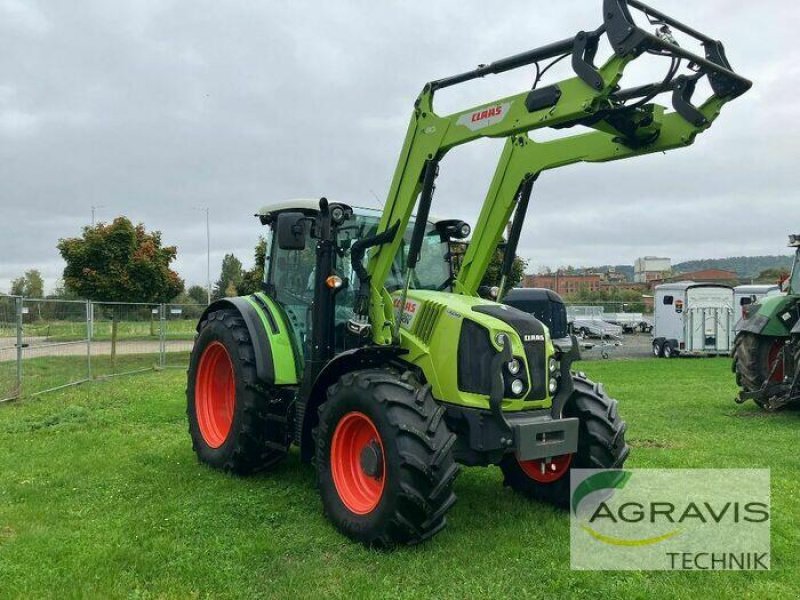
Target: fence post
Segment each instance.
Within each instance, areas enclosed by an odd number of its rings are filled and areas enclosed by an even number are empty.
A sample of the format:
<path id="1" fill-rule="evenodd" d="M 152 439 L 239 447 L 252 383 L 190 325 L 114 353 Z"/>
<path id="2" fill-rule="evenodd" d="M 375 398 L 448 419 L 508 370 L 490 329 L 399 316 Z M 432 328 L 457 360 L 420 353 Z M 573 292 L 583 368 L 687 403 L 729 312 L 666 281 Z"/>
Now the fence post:
<path id="1" fill-rule="evenodd" d="M 164 370 L 166 363 L 166 305 L 162 303 L 159 306 L 160 324 L 159 322 L 160 350 L 160 367 Z"/>
<path id="2" fill-rule="evenodd" d="M 91 300 L 86 300 L 86 324 L 87 340 L 86 338 L 87 346 L 87 379 L 92 381 L 93 377 L 91 357 L 92 359 L 92 340 L 93 318 L 93 306 Z"/>
<path id="3" fill-rule="evenodd" d="M 22 380 L 23 374 L 22 370 L 23 348 L 23 297 L 17 297 L 16 300 L 16 358 L 17 362 L 16 367 L 16 398 L 20 397 L 22 393 Z"/>

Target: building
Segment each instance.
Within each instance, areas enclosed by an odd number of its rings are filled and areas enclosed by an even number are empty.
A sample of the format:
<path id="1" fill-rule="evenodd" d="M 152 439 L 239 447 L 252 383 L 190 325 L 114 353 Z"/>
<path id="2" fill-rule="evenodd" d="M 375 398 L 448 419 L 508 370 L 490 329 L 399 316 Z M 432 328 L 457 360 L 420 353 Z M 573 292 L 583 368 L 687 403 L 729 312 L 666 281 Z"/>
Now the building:
<path id="1" fill-rule="evenodd" d="M 634 281 L 638 283 L 648 283 L 656 279 L 664 279 L 665 275 L 671 270 L 671 259 L 664 257 L 645 256 L 636 259 L 634 263 Z"/>
<path id="2" fill-rule="evenodd" d="M 583 290 L 592 292 L 596 292 L 601 289 L 602 281 L 601 275 L 597 273 L 579 274 L 568 274 L 556 272 L 552 273 L 532 275 L 525 275 L 523 282 L 523 287 L 534 288 L 544 288 L 552 290 L 562 296 L 567 296 L 575 294 Z"/>
<path id="3" fill-rule="evenodd" d="M 613 292 L 629 291 L 636 292 L 643 294 L 648 292 L 650 288 L 647 284 L 625 281 L 603 281 L 600 286 L 600 291 Z"/>

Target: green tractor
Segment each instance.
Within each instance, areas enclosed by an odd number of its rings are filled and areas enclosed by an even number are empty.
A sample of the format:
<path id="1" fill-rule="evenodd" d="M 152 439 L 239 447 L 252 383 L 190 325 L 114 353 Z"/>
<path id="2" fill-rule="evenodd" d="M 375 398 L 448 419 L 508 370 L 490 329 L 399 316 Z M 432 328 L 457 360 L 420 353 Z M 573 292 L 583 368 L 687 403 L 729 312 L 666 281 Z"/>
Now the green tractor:
<path id="1" fill-rule="evenodd" d="M 534 499 L 566 507 L 571 468 L 620 468 L 628 456 L 624 420 L 602 386 L 571 370 L 579 355 L 575 338 L 556 344 L 545 326 L 527 313 L 478 296 L 478 288 L 507 225 L 512 220 L 502 277 L 509 274 L 534 183 L 542 171 L 580 162 L 612 161 L 687 146 L 715 120 L 724 104 L 748 90 L 751 82 L 732 72 L 720 43 L 635 0 L 604 0 L 602 25 L 591 31 L 426 84 L 417 99 L 384 210 L 372 211 L 325 200 L 297 201 L 265 207 L 258 215 L 267 232 L 267 260 L 262 293 L 216 301 L 201 317 L 188 375 L 188 419 L 194 450 L 203 464 L 243 475 L 274 468 L 296 444 L 302 461 L 314 464 L 325 514 L 342 533 L 370 547 L 422 542 L 440 531 L 455 500 L 453 485 L 460 466 L 500 465 L 507 486 Z M 483 138 L 503 138 L 506 143 L 474 230 L 461 220 L 435 220 L 429 216 L 439 166 L 449 149 Z M 537 68 L 533 89 L 447 116 L 434 113 L 433 94 L 457 84 L 531 65 Z M 655 83 L 623 89 L 619 84 L 626 66 L 645 53 L 667 58 L 667 75 Z M 549 64 L 570 57 L 575 76 L 544 87 L 538 85 Z M 543 142 L 534 141 L 527 133 L 538 128 L 565 128 L 579 125 L 589 131 Z M 448 244 L 472 236 L 457 275 L 452 274 Z M 704 44 L 704 56 L 692 53 L 674 41 L 672 29 Z M 635 8 L 659 26 L 655 35 L 644 30 L 631 18 Z M 691 100 L 697 83 L 704 78 L 710 86 L 710 96 L 697 106 Z M 611 43 L 611 56 L 599 67 L 594 60 L 602 38 Z M 671 93 L 673 112 L 650 101 L 660 93 Z M 682 64 L 689 66 L 688 74 L 677 75 Z"/>
<path id="2" fill-rule="evenodd" d="M 783 283 L 786 294 L 764 297 L 757 303 L 746 306 L 742 321 L 737 326 L 737 333 L 734 343 L 732 369 L 736 376 L 736 381 L 741 390 L 737 398 L 739 404 L 751 399 L 765 410 L 775 410 L 800 399 L 800 234 L 789 235 L 789 247 L 795 248 L 795 257 L 790 277 Z"/>

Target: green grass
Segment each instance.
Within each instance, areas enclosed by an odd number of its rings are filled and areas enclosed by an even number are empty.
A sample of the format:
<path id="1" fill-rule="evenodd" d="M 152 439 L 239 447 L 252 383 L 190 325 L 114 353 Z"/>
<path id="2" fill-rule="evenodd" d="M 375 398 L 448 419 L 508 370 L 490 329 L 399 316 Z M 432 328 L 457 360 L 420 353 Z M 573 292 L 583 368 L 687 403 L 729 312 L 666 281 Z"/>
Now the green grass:
<path id="1" fill-rule="evenodd" d="M 341 537 L 323 518 L 311 468 L 300 463 L 295 453 L 273 474 L 242 479 L 215 472 L 197 464 L 191 450 L 184 415 L 184 372 L 172 371 L 127 377 L 88 385 L 0 407 L 0 596 L 350 598 L 381 597 L 514 598 L 582 596 L 604 598 L 710 597 L 715 598 L 795 598 L 800 592 L 797 538 L 800 525 L 800 457 L 796 451 L 800 425 L 796 411 L 764 415 L 752 405 L 737 406 L 732 400 L 735 390 L 726 359 L 598 362 L 583 365 L 591 377 L 601 380 L 620 400 L 633 448 L 628 467 L 770 467 L 772 471 L 772 572 L 574 572 L 569 569 L 568 516 L 549 507 L 526 501 L 502 487 L 498 469 L 465 469 L 455 484 L 459 502 L 450 513 L 448 528 L 429 543 L 388 553 L 367 550 Z"/>
<path id="2" fill-rule="evenodd" d="M 23 359 L 23 384 L 22 395 L 28 396 L 63 385 L 87 379 L 88 373 L 87 357 L 83 356 L 59 356 Z M 147 369 L 155 370 L 159 368 L 159 355 L 154 353 L 130 354 L 118 355 L 112 364 L 110 355 L 93 355 L 91 361 L 92 378 L 101 378 L 112 375 L 121 374 Z M 5 362 L 0 364 L 0 386 L 10 390 L 12 378 L 15 374 L 15 362 Z M 165 356 L 167 366 L 181 366 L 184 370 L 189 360 L 189 352 L 167 352 Z"/>

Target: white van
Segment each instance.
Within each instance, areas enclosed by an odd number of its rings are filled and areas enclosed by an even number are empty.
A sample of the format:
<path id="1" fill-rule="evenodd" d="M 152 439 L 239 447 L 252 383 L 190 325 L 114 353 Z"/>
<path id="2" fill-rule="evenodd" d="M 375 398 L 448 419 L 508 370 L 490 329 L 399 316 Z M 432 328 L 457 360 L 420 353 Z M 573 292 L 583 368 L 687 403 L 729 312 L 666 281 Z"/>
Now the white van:
<path id="1" fill-rule="evenodd" d="M 729 354 L 732 348 L 734 323 L 737 319 L 734 308 L 734 299 L 733 288 L 720 284 L 684 281 L 659 285 L 655 287 L 654 309 L 655 315 L 653 335 L 653 354 L 658 357 L 672 358 L 681 354 L 700 355 L 710 355 Z"/>

